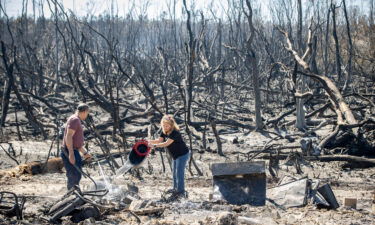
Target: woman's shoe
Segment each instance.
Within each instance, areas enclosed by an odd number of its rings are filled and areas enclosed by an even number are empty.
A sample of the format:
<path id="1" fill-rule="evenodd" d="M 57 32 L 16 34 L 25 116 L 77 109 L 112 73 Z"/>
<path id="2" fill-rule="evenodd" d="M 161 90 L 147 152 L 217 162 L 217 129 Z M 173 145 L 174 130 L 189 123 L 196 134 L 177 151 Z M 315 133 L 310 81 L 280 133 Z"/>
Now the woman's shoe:
<path id="1" fill-rule="evenodd" d="M 184 191 L 182 192 L 178 192 L 177 194 L 179 198 L 188 198 L 188 192 Z"/>
<path id="2" fill-rule="evenodd" d="M 167 194 L 172 194 L 177 192 L 176 189 L 169 189 L 163 193 Z"/>

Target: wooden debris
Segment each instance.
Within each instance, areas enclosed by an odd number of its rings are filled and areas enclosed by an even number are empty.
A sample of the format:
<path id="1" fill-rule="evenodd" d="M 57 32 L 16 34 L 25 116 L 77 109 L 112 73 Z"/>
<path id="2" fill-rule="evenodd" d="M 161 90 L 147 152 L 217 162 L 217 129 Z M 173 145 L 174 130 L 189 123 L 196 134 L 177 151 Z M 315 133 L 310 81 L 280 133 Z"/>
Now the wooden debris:
<path id="1" fill-rule="evenodd" d="M 146 200 L 134 200 L 136 201 L 132 201 L 131 204 L 130 204 L 128 209 L 131 211 L 134 211 L 139 210 L 146 207 L 148 203 L 148 201 Z"/>
<path id="2" fill-rule="evenodd" d="M 344 205 L 345 207 L 349 207 L 355 209 L 356 209 L 357 203 L 357 199 L 355 198 L 344 198 Z"/>
<path id="3" fill-rule="evenodd" d="M 145 215 L 156 214 L 160 215 L 165 211 L 165 207 L 149 207 L 151 208 L 140 209 L 142 210 L 137 210 L 133 211 L 135 214 L 140 215 Z"/>

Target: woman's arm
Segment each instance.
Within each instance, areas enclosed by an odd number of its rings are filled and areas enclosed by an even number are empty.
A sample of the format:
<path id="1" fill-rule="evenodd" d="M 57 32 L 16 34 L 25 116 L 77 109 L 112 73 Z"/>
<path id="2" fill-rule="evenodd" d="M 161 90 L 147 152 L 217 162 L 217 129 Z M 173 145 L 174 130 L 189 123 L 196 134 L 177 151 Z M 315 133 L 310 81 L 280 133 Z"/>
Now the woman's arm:
<path id="1" fill-rule="evenodd" d="M 158 144 L 164 141 L 164 138 L 163 137 L 159 137 L 159 139 L 152 140 L 148 140 L 149 143 L 152 144 Z"/>
<path id="2" fill-rule="evenodd" d="M 175 141 L 172 139 L 168 139 L 167 141 L 158 143 L 157 144 L 153 144 L 153 147 L 156 148 L 167 147 Z"/>

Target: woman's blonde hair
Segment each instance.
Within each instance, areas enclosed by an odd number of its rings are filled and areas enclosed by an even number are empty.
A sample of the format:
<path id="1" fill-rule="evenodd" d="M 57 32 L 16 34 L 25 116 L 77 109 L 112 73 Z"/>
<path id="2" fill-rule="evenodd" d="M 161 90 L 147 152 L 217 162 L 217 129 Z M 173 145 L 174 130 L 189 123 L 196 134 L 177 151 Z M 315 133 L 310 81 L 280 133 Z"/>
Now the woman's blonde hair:
<path id="1" fill-rule="evenodd" d="M 164 122 L 169 124 L 172 128 L 172 130 L 176 130 L 179 131 L 180 129 L 176 122 L 175 121 L 174 117 L 171 115 L 165 115 L 162 117 L 161 124 L 164 123 Z M 162 127 L 163 133 L 166 134 L 165 130 L 164 129 L 162 125 Z"/>

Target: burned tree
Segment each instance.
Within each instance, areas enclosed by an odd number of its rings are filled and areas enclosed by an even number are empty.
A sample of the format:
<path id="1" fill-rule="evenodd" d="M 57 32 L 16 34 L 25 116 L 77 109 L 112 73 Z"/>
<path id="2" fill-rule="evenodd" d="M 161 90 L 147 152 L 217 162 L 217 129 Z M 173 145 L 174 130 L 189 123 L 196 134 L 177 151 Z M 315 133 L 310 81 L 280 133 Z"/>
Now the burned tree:
<path id="1" fill-rule="evenodd" d="M 288 33 L 282 30 L 279 31 L 284 34 L 287 44 L 286 48 L 291 54 L 295 60 L 303 69 L 298 71 L 299 74 L 310 77 L 318 81 L 323 87 L 329 97 L 329 99 L 337 117 L 337 124 L 335 129 L 333 133 L 324 138 L 319 145 L 319 147 L 324 148 L 327 143 L 336 137 L 340 130 L 347 132 L 352 132 L 357 139 L 361 139 L 363 138 L 357 127 L 361 127 L 360 123 L 358 123 L 353 114 L 351 110 L 345 101 L 341 93 L 335 84 L 327 76 L 323 75 L 315 74 L 311 71 L 310 66 L 306 62 L 307 56 L 311 53 L 312 49 L 311 39 L 312 33 L 312 29 L 310 26 L 306 50 L 302 57 L 295 51 L 289 37 Z M 357 154 L 361 154 L 360 152 L 356 152 Z"/>

